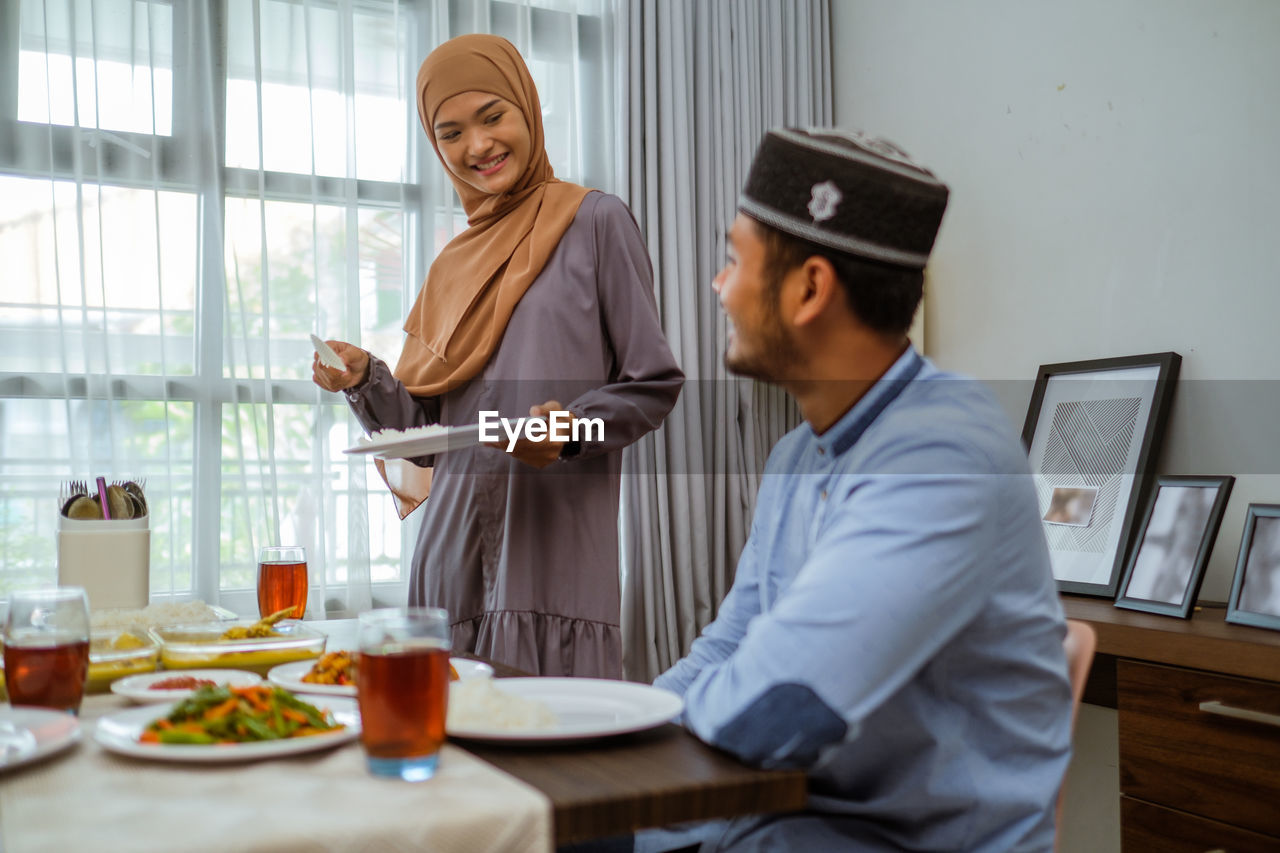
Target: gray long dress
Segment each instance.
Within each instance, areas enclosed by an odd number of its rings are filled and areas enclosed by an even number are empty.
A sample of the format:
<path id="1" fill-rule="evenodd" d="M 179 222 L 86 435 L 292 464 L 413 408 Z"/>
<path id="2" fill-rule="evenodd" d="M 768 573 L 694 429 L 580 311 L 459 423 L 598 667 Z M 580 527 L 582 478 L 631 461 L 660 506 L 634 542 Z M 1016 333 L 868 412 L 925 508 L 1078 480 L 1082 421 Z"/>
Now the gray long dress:
<path id="1" fill-rule="evenodd" d="M 661 330 L 652 289 L 652 268 L 631 211 L 615 196 L 591 192 L 544 269 L 518 303 L 499 346 L 480 375 L 459 388 L 431 398 L 412 397 L 383 361 L 372 358 L 368 381 L 346 393 L 351 407 L 367 430 L 435 424 L 459 425 L 477 422 L 480 410 L 496 410 L 506 419 L 527 416 L 531 406 L 557 399 L 579 417 L 603 419 L 603 442 L 583 442 L 578 452 L 538 471 L 491 447 L 472 447 L 414 461 L 434 466 L 432 487 L 413 560 L 409 604 L 445 607 L 451 617 L 453 646 L 540 675 L 621 677 L 620 593 L 618 571 L 618 512 L 622 448 L 659 426 L 676 401 L 684 379 Z"/>

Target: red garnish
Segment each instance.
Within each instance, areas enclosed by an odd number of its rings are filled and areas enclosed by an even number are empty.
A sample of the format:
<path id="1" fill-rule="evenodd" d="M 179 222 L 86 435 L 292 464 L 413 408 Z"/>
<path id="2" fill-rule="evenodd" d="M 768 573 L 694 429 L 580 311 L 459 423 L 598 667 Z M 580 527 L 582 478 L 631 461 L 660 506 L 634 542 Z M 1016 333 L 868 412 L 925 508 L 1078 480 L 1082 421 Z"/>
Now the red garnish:
<path id="1" fill-rule="evenodd" d="M 196 678 L 192 676 L 175 676 L 151 684 L 147 689 L 156 690 L 194 689 L 205 686 L 216 686 L 216 682 L 212 680 Z"/>

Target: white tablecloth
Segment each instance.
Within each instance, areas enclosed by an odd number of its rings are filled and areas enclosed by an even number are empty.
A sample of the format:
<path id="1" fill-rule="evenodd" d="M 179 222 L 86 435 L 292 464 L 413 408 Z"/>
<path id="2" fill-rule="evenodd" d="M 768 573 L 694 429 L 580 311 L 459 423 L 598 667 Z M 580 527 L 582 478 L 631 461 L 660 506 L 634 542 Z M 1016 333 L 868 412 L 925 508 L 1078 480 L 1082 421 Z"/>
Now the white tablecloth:
<path id="1" fill-rule="evenodd" d="M 457 747 L 445 744 L 437 776 L 425 782 L 409 783 L 370 776 L 358 740 L 325 752 L 237 765 L 183 765 L 159 763 L 113 755 L 92 740 L 95 718 L 129 706 L 117 696 L 87 697 L 82 712 L 83 739 L 70 751 L 0 775 L 0 852 L 15 853 L 90 851 L 225 853 L 308 851 L 527 851 L 539 853 L 552 850 L 551 802 L 539 792 Z"/>

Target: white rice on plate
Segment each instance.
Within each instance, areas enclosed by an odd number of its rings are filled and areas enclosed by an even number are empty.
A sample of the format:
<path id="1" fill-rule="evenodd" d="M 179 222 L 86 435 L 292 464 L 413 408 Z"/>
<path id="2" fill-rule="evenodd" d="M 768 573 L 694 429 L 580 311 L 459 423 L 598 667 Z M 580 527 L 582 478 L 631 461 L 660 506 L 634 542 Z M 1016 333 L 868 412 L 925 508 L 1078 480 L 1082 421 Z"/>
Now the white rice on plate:
<path id="1" fill-rule="evenodd" d="M 432 424 L 423 426 L 413 427 L 402 430 L 390 428 L 378 430 L 367 436 L 360 437 L 357 441 L 357 446 L 369 446 L 397 442 L 407 440 L 426 438 L 448 432 L 450 427 L 438 424 Z"/>
<path id="2" fill-rule="evenodd" d="M 513 694 L 500 690 L 490 678 L 473 678 L 450 683 L 446 729 L 488 730 L 532 732 L 554 729 L 558 721 L 554 712 L 542 701 Z"/>

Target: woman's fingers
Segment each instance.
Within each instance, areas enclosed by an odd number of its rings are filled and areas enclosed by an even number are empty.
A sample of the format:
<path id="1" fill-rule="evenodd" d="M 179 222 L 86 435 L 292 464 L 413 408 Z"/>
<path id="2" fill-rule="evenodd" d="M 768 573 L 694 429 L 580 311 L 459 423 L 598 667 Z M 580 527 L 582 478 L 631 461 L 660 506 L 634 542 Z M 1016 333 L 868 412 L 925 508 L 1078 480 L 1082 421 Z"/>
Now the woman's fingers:
<path id="1" fill-rule="evenodd" d="M 357 383 L 350 372 L 327 367 L 320 363 L 317 358 L 313 358 L 313 382 L 325 390 L 335 392 L 351 387 Z"/>
<path id="2" fill-rule="evenodd" d="M 319 361 L 318 355 L 313 354 L 313 381 L 320 387 L 333 392 L 341 391 L 355 386 L 364 381 L 368 373 L 370 356 L 367 351 L 348 343 L 340 341 L 326 341 L 345 364 L 345 370 L 327 367 Z"/>
<path id="3" fill-rule="evenodd" d="M 313 373 L 312 377 L 315 384 L 324 389 L 330 391 L 335 390 L 331 387 L 331 381 L 326 372 L 326 369 L 320 364 L 318 355 L 313 354 Z"/>
<path id="4" fill-rule="evenodd" d="M 540 405 L 531 406 L 530 415 L 534 417 L 542 417 L 551 414 L 552 412 L 562 410 L 562 406 L 558 400 L 550 400 Z"/>
<path id="5" fill-rule="evenodd" d="M 499 449 L 508 451 L 512 457 L 518 461 L 535 468 L 540 469 L 549 465 L 559 457 L 563 446 L 562 442 L 544 441 L 532 441 L 522 437 L 516 441 L 514 447 L 499 446 Z"/>
<path id="6" fill-rule="evenodd" d="M 339 341 L 328 341 L 328 343 L 343 361 L 346 366 L 345 374 L 349 377 L 350 381 L 345 387 L 351 387 L 364 381 L 368 371 L 370 354 L 363 349 L 347 342 Z"/>

